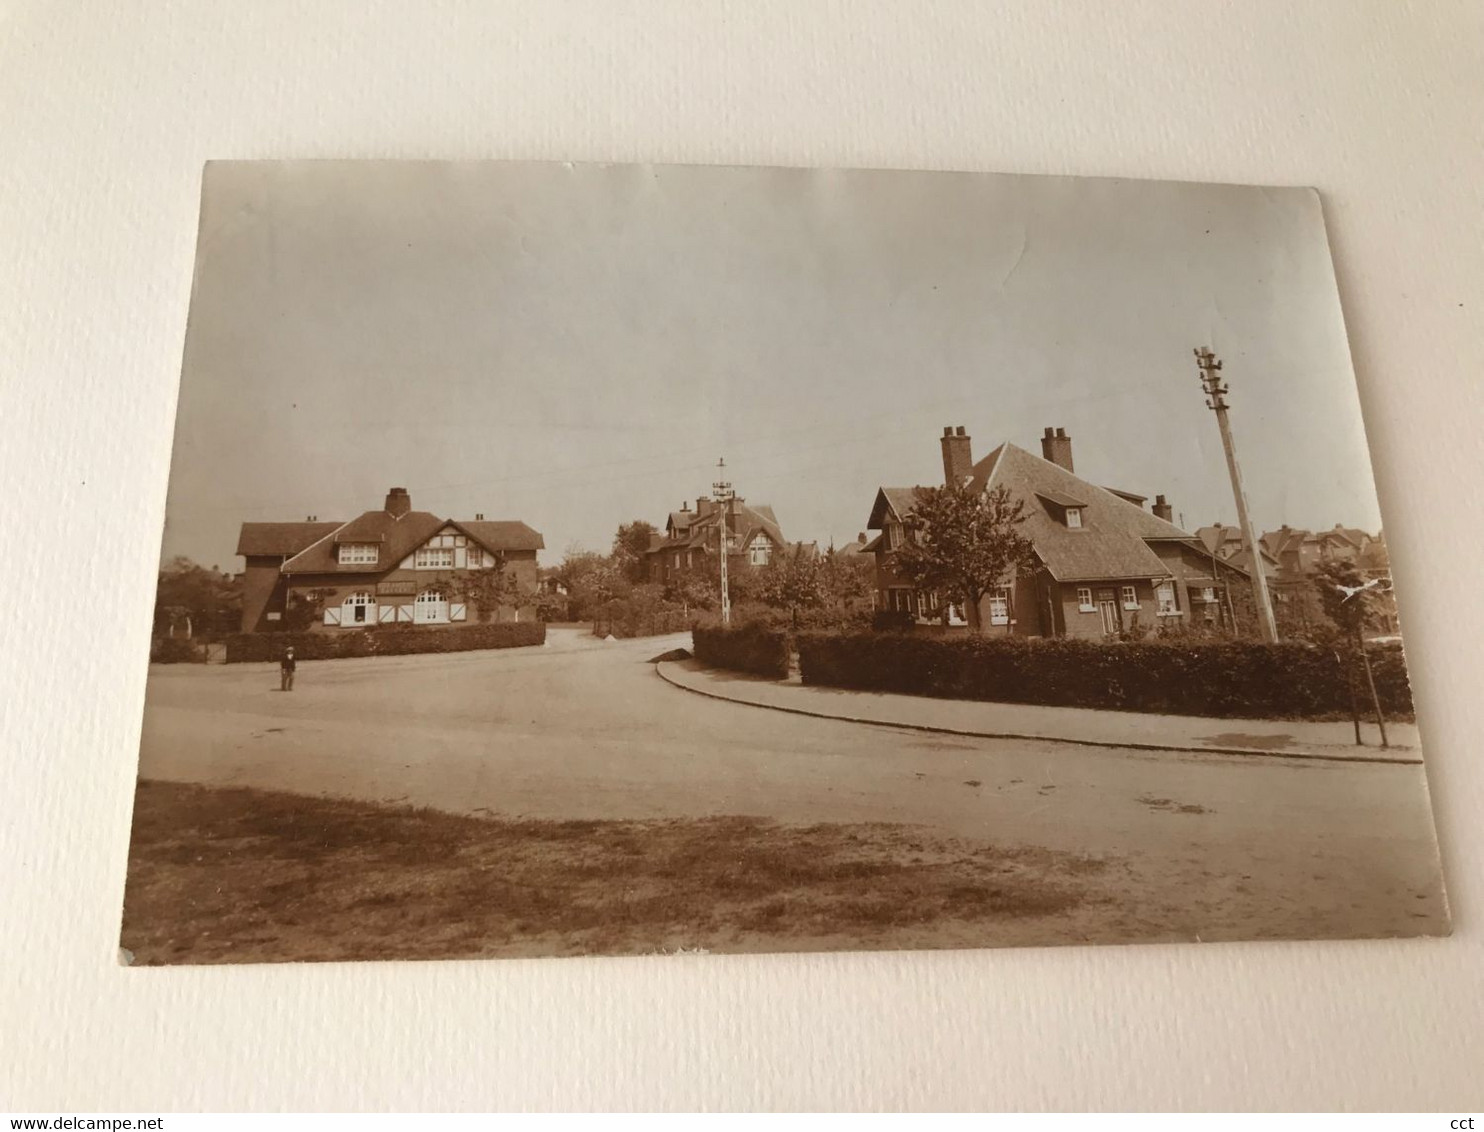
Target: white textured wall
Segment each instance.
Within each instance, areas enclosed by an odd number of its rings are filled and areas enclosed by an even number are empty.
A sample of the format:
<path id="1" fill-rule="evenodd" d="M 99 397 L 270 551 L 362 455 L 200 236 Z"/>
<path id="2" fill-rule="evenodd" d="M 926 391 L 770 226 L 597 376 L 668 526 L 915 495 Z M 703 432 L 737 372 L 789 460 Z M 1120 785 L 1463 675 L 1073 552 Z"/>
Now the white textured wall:
<path id="1" fill-rule="evenodd" d="M 1484 550 L 1480 359 L 1484 8 L 1472 1 L 1051 3 L 572 2 L 253 3 L 20 0 L 0 13 L 0 539 L 8 612 L 0 621 L 0 847 L 7 949 L 0 970 L 0 1105 L 43 1110 L 495 1106 L 1484 1107 L 1484 956 L 1478 907 L 1484 871 L 1480 563 Z M 1303 184 L 1324 191 L 1411 653 L 1458 928 L 1449 941 L 397 965 L 124 970 L 114 962 L 151 599 L 191 270 L 199 168 L 207 157 L 508 157 L 949 168 Z"/>

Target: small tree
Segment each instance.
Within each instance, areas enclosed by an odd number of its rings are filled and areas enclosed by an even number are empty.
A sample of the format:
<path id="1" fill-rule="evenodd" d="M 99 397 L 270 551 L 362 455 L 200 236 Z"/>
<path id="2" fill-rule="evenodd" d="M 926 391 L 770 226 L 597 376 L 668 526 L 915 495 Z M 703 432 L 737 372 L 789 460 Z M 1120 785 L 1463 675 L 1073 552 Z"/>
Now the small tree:
<path id="1" fill-rule="evenodd" d="M 474 606 L 478 622 L 489 623 L 503 605 L 519 606 L 525 603 L 526 597 L 517 578 L 506 570 L 507 563 L 503 554 L 495 554 L 495 563 L 492 567 L 476 569 L 461 575 L 455 575 L 450 581 L 450 588 L 458 599 Z"/>
<path id="2" fill-rule="evenodd" d="M 753 595 L 770 607 L 787 611 L 792 625 L 797 629 L 800 610 L 817 608 L 826 602 L 819 556 L 808 546 L 796 544 L 782 553 L 775 553 L 764 567 L 754 575 Z"/>
<path id="3" fill-rule="evenodd" d="M 826 553 L 820 563 L 820 579 L 827 604 L 847 615 L 868 605 L 874 582 L 874 562 L 863 554 L 844 554 L 832 547 Z"/>
<path id="4" fill-rule="evenodd" d="M 614 539 L 611 555 L 614 566 L 633 584 L 644 584 L 647 580 L 647 555 L 653 536 L 658 532 L 652 524 L 644 520 L 637 520 L 619 526 Z"/>
<path id="5" fill-rule="evenodd" d="M 894 554 L 894 569 L 920 589 L 936 592 L 949 602 L 965 606 L 972 632 L 981 632 L 980 600 L 1020 571 L 1034 568 L 1034 545 L 1020 530 L 1025 518 L 1023 501 L 1013 499 L 1004 485 L 987 492 L 975 492 L 963 485 L 951 484 L 943 487 L 917 488 L 914 506 L 905 519 L 907 537 Z"/>
<path id="6" fill-rule="evenodd" d="M 285 629 L 292 632 L 303 632 L 319 620 L 326 602 L 334 595 L 335 590 L 321 587 L 305 591 L 296 591 L 290 595 L 282 623 Z"/>
<path id="7" fill-rule="evenodd" d="M 1389 579 L 1384 577 L 1367 578 L 1353 562 L 1332 560 L 1320 565 L 1313 582 L 1319 602 L 1334 627 L 1338 654 L 1347 657 L 1352 672 L 1357 657 L 1362 668 L 1380 734 L 1382 747 L 1389 747 L 1384 719 L 1364 641 L 1365 630 L 1378 624 L 1382 595 L 1389 587 Z"/>

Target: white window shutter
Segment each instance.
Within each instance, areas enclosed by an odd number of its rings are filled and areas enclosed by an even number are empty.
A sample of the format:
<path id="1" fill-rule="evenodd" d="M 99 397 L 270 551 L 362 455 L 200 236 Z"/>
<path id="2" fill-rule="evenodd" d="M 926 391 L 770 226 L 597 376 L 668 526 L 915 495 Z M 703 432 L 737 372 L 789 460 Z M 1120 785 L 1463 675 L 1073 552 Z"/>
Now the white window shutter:
<path id="1" fill-rule="evenodd" d="M 449 607 L 449 615 L 451 621 L 464 621 L 466 618 L 466 608 L 465 604 L 459 603 L 451 603 Z"/>
<path id="2" fill-rule="evenodd" d="M 413 607 L 409 605 L 396 606 L 397 611 L 396 620 L 399 622 L 409 622 L 413 621 Z"/>
<path id="3" fill-rule="evenodd" d="M 324 614 L 324 622 L 326 625 L 337 626 L 341 624 L 341 609 L 338 607 L 330 607 L 325 609 Z"/>
<path id="4" fill-rule="evenodd" d="M 394 605 L 382 605 L 378 607 L 378 623 L 385 623 L 396 621 L 398 607 Z"/>

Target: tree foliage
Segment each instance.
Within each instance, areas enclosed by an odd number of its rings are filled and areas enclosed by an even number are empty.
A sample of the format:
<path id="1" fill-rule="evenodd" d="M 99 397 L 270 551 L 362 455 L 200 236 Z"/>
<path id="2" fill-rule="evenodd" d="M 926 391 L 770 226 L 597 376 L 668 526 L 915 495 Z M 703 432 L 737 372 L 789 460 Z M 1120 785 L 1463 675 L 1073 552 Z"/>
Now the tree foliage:
<path id="1" fill-rule="evenodd" d="M 503 554 L 496 554 L 494 566 L 469 571 L 451 578 L 450 588 L 457 599 L 473 606 L 478 622 L 489 623 L 496 615 L 500 607 L 506 605 L 518 607 L 531 601 L 533 597 L 525 593 L 514 574 L 506 570 L 507 562 Z"/>
<path id="2" fill-rule="evenodd" d="M 787 611 L 795 625 L 801 610 L 818 608 L 826 602 L 820 558 L 811 545 L 795 544 L 772 554 L 768 563 L 752 575 L 753 591 L 752 596 L 773 608 Z"/>
<path id="3" fill-rule="evenodd" d="M 619 526 L 612 545 L 611 559 L 615 567 L 633 584 L 643 584 L 647 579 L 647 553 L 653 536 L 658 533 L 654 525 L 644 520 L 636 520 Z"/>
<path id="4" fill-rule="evenodd" d="M 167 563 L 158 576 L 155 612 L 155 632 L 157 636 L 213 636 L 237 631 L 241 608 L 242 595 L 240 582 L 214 568 L 208 569 L 183 556 L 177 556 Z"/>
<path id="5" fill-rule="evenodd" d="M 918 589 L 936 592 L 948 602 L 965 606 L 971 626 L 976 632 L 980 629 L 979 601 L 997 586 L 1005 584 L 1018 572 L 1034 567 L 1033 545 L 1020 529 L 1025 517 L 1023 501 L 1013 499 L 1004 486 L 981 493 L 955 483 L 941 487 L 917 488 L 914 506 L 904 520 L 908 536 L 895 552 L 893 565 L 898 573 L 912 581 Z"/>

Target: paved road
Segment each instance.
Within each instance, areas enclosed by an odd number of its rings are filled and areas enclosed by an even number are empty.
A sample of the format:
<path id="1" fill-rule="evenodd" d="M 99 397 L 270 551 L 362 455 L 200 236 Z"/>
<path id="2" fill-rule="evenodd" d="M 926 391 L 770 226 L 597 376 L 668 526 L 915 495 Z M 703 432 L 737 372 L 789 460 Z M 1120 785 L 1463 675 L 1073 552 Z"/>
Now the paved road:
<path id="1" fill-rule="evenodd" d="M 605 643 L 557 629 L 544 649 L 301 663 L 295 691 L 281 694 L 273 665 L 155 666 L 150 672 L 141 757 L 141 776 L 410 803 L 463 812 L 569 818 L 638 818 L 750 813 L 796 823 L 883 821 L 919 824 L 952 836 L 1097 855 L 1117 865 L 1109 874 L 1116 909 L 1097 931 L 1206 938 L 1414 934 L 1441 930 L 1446 913 L 1422 767 L 1243 759 L 931 735 L 790 715 L 700 697 L 664 684 L 647 660 L 686 637 Z"/>

